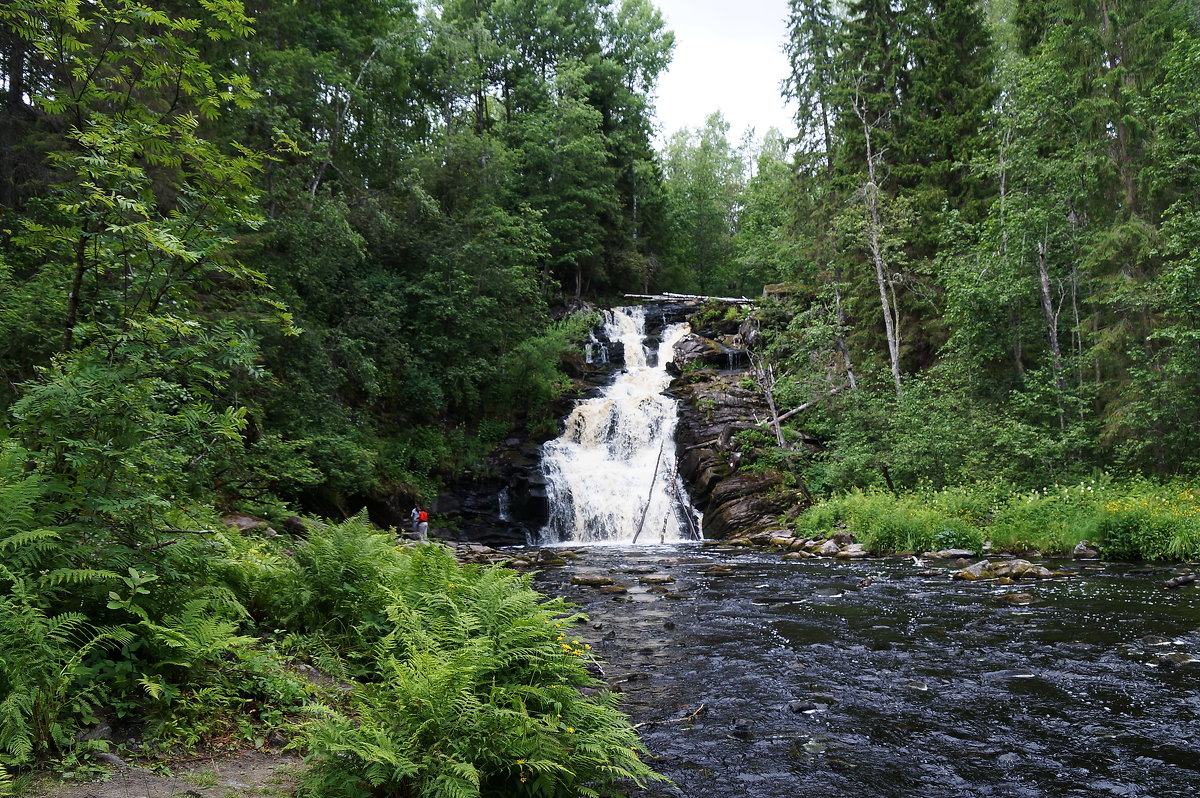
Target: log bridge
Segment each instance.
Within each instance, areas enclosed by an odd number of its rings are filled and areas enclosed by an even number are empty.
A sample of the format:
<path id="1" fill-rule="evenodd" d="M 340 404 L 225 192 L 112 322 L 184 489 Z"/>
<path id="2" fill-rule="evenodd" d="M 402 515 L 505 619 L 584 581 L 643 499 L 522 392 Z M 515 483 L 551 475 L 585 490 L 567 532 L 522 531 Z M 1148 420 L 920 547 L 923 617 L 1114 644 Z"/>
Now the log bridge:
<path id="1" fill-rule="evenodd" d="M 623 296 L 628 299 L 640 299 L 644 301 L 657 302 L 708 301 L 736 304 L 753 304 L 756 300 L 744 297 L 722 297 L 665 292 L 658 294 L 635 294 L 627 293 Z"/>

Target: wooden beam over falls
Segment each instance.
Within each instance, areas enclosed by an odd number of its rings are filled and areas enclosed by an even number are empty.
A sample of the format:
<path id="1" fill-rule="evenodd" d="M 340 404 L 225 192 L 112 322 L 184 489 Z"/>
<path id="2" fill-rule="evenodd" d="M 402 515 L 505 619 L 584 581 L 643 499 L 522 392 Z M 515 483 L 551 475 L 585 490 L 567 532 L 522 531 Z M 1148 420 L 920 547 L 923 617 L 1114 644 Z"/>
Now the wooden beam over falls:
<path id="1" fill-rule="evenodd" d="M 721 297 L 664 292 L 660 294 L 634 294 L 628 293 L 624 294 L 625 298 L 636 299 L 641 299 L 645 301 L 664 302 L 695 301 L 709 301 L 740 304 L 753 304 L 755 300 L 744 297 Z"/>

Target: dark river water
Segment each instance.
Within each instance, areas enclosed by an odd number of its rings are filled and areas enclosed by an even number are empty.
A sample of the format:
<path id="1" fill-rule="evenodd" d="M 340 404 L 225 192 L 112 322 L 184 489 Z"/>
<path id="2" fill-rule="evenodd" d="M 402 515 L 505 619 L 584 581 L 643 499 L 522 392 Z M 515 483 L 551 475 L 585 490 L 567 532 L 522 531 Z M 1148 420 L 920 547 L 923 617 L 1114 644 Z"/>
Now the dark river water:
<path id="1" fill-rule="evenodd" d="M 577 551 L 566 568 L 547 568 L 534 580 L 539 589 L 579 604 L 591 618 L 575 632 L 605 660 L 603 678 L 624 692 L 623 704 L 655 757 L 654 765 L 678 785 L 637 793 L 646 796 L 807 796 L 867 798 L 878 796 L 1200 796 L 1200 662 L 1200 590 L 1193 585 L 1174 592 L 1161 588 L 1171 572 L 1147 573 L 1128 565 L 1046 564 L 1078 572 L 1076 577 L 1005 586 L 992 582 L 962 582 L 923 571 L 939 564 L 896 560 L 783 562 L 774 554 L 684 544 L 658 548 L 595 548 Z M 629 590 L 622 595 L 570 583 L 580 574 L 607 575 Z"/>

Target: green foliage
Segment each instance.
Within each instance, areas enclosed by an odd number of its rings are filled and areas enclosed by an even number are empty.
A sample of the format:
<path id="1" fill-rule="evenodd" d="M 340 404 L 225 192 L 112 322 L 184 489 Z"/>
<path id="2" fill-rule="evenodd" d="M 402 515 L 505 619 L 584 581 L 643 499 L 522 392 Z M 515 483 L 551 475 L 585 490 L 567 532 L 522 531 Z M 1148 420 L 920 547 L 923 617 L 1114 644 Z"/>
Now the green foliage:
<path id="1" fill-rule="evenodd" d="M 98 629 L 90 625 L 84 615 L 76 612 L 47 615 L 31 580 L 22 577 L 0 564 L 0 579 L 8 583 L 8 590 L 0 599 L 0 701 L 0 764 L 21 766 L 28 765 L 56 749 L 65 749 L 73 744 L 73 729 L 68 719 L 77 712 L 89 716 L 99 699 L 99 686 L 81 679 L 80 665 L 97 650 L 129 642 L 134 637 L 128 630 L 111 627 Z"/>
<path id="2" fill-rule="evenodd" d="M 1044 489 L 1015 494 L 996 512 L 990 538 L 997 549 L 1013 551 L 1041 551 L 1047 554 L 1068 554 L 1079 541 L 1087 539 L 1095 542 L 1095 531 L 1105 497 L 1116 495 L 1105 480 L 1091 480 L 1073 485 L 1048 487 Z"/>
<path id="3" fill-rule="evenodd" d="M 1103 512 L 1096 525 L 1094 539 L 1107 558 L 1132 560 L 1194 560 L 1200 553 L 1200 497 L 1193 486 L 1178 484 L 1160 486 L 1141 484 L 1133 491 L 1104 503 Z"/>
<path id="4" fill-rule="evenodd" d="M 881 553 L 934 551 L 949 548 L 962 548 L 980 553 L 983 549 L 981 530 L 962 514 L 965 509 L 960 502 L 949 506 L 939 506 L 928 493 L 898 495 L 881 491 L 864 492 L 856 490 L 837 498 L 821 503 L 801 516 L 797 529 L 811 534 L 844 531 L 851 533 L 869 550 Z"/>
<path id="5" fill-rule="evenodd" d="M 360 686 L 353 697 L 349 714 L 334 713 L 312 724 L 309 739 L 314 755 L 304 795 L 362 796 L 384 792 L 427 796 L 618 795 L 618 783 L 662 780 L 639 759 L 639 742 L 610 694 L 588 699 L 579 689 L 597 685 L 583 666 L 586 649 L 567 635 L 575 619 L 561 601 L 544 599 L 529 588 L 529 578 L 498 568 L 460 567 L 442 548 L 426 545 L 400 557 L 385 606 L 392 630 L 373 648 L 371 665 L 376 681 Z"/>
<path id="6" fill-rule="evenodd" d="M 1023 492 L 996 480 L 942 489 L 898 493 L 855 490 L 819 503 L 796 519 L 797 530 L 812 534 L 846 531 L 855 534 L 868 548 L 881 552 L 934 550 L 944 548 L 966 548 L 980 553 L 985 540 L 993 551 L 1019 553 L 1038 552 L 1048 556 L 1066 556 L 1084 539 L 1098 547 L 1106 560 L 1189 560 L 1200 551 L 1200 495 L 1191 483 L 1160 484 L 1145 480 L 1119 482 L 1103 476 L 1076 483 Z"/>
<path id="7" fill-rule="evenodd" d="M 733 238 L 737 220 L 736 209 L 742 189 L 746 167 L 740 154 L 728 141 L 729 123 L 717 112 L 707 118 L 703 127 L 696 130 L 680 130 L 673 134 L 667 145 L 664 165 L 670 238 L 663 278 L 678 288 L 708 294 L 732 291 L 737 281 Z"/>
<path id="8" fill-rule="evenodd" d="M 542 411 L 564 395 L 572 384 L 560 368 L 565 359 L 580 358 L 581 342 L 585 340 L 588 332 L 598 321 L 595 313 L 576 313 L 552 324 L 542 334 L 528 338 L 504 356 L 493 389 L 495 398 L 503 406 L 523 410 L 526 414 Z"/>
<path id="9" fill-rule="evenodd" d="M 334 639 L 349 640 L 364 648 L 384 633 L 383 611 L 385 592 L 401 562 L 401 555 L 393 548 L 393 536 L 377 531 L 361 514 L 343 523 L 314 525 L 306 541 L 299 546 L 283 568 L 272 567 L 260 570 L 257 577 L 266 583 L 251 586 L 260 601 L 268 603 L 267 616 L 293 632 L 319 632 Z"/>

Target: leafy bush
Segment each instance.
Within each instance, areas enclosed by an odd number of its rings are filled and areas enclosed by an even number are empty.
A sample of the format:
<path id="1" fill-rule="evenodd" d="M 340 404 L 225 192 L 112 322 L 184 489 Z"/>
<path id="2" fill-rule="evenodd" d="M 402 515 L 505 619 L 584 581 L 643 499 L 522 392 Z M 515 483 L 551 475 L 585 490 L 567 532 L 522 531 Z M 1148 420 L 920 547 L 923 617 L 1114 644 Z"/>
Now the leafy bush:
<path id="1" fill-rule="evenodd" d="M 70 713 L 88 712 L 95 697 L 95 687 L 79 680 L 78 666 L 94 649 L 117 642 L 127 642 L 132 636 L 125 629 L 93 629 L 81 613 L 65 613 L 49 616 L 39 607 L 30 582 L 15 575 L 6 567 L 0 565 L 0 578 L 10 581 L 10 592 L 0 597 L 0 697 L 0 765 L 27 765 L 54 749 L 71 746 L 71 726 L 63 721 Z"/>
<path id="2" fill-rule="evenodd" d="M 1105 480 L 1090 480 L 1067 486 L 1053 486 L 1038 490 L 1013 494 L 997 511 L 991 531 L 992 544 L 994 548 L 1007 551 L 1038 551 L 1049 555 L 1069 553 L 1080 540 L 1094 540 L 1101 505 L 1111 489 Z"/>
<path id="3" fill-rule="evenodd" d="M 927 494 L 905 494 L 899 496 L 881 491 L 852 491 L 844 496 L 821 503 L 801 517 L 799 529 L 813 533 L 843 530 L 853 534 L 869 550 L 881 553 L 913 551 L 918 552 L 948 548 L 963 548 L 978 552 L 982 550 L 982 537 L 979 531 L 965 519 L 953 516 L 930 500 Z"/>
<path id="4" fill-rule="evenodd" d="M 1105 475 L 1070 485 L 1056 485 L 1034 491 L 1016 491 L 1000 482 L 984 482 L 938 490 L 894 494 L 884 491 L 853 491 L 818 504 L 798 518 L 797 529 L 812 533 L 844 530 L 855 534 L 868 548 L 880 552 L 959 548 L 981 551 L 985 538 L 996 551 L 1021 552 L 1037 551 L 1047 555 L 1067 556 L 1082 539 L 1098 545 L 1105 558 L 1117 560 L 1185 560 L 1200 556 L 1200 493 L 1188 483 L 1161 485 L 1148 481 L 1114 483 Z"/>
<path id="5" fill-rule="evenodd" d="M 1137 560 L 1192 559 L 1200 555 L 1200 499 L 1193 488 L 1181 486 L 1160 487 L 1140 484 L 1135 492 L 1105 502 L 1094 532 L 1094 540 L 1107 558 Z"/>
<path id="6" fill-rule="evenodd" d="M 303 794 L 318 796 L 412 795 L 417 796 L 579 796 L 619 795 L 618 782 L 664 780 L 640 760 L 640 742 L 610 693 L 588 698 L 580 690 L 599 686 L 583 666 L 587 648 L 565 632 L 576 619 L 561 600 L 547 600 L 529 587 L 529 578 L 497 568 L 460 567 L 442 548 L 429 546 L 405 556 L 390 585 L 387 616 L 394 629 L 376 646 L 373 657 L 374 680 L 355 691 L 348 714 L 331 712 L 313 724 L 308 738 L 314 754 Z"/>
<path id="7" fill-rule="evenodd" d="M 299 633 L 320 633 L 354 647 L 366 648 L 385 633 L 386 586 L 394 584 L 403 556 L 393 548 L 394 536 L 377 530 L 367 519 L 365 512 L 340 524 L 313 524 L 307 540 L 296 546 L 294 556 L 285 560 L 282 567 L 259 568 L 252 564 L 260 583 L 252 587 L 257 598 L 266 604 L 266 621 Z"/>

